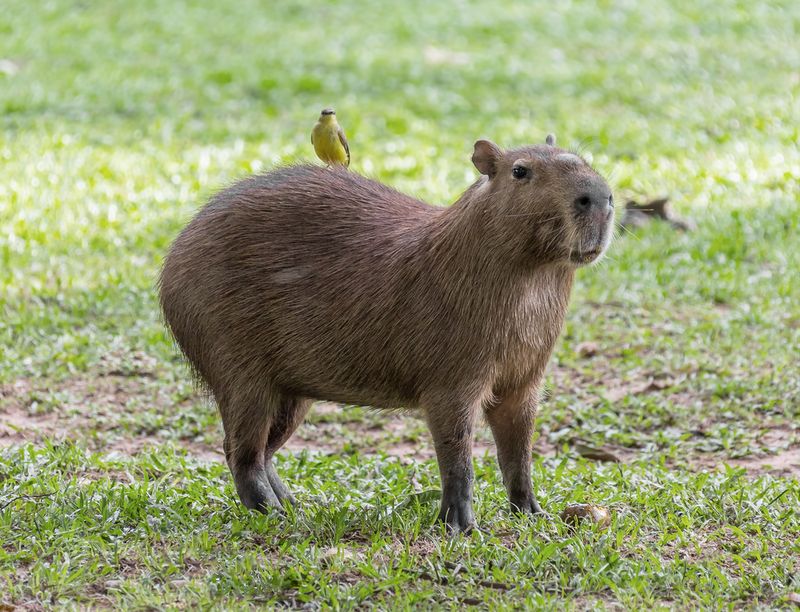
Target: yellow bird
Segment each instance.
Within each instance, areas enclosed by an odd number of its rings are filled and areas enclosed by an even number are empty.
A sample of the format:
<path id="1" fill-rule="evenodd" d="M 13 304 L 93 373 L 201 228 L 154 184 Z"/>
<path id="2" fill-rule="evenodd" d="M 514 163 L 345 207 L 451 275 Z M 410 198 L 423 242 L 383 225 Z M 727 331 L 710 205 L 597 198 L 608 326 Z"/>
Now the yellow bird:
<path id="1" fill-rule="evenodd" d="M 322 110 L 319 118 L 312 131 L 311 141 L 317 155 L 322 161 L 329 165 L 340 164 L 346 167 L 350 164 L 350 154 L 348 142 L 342 129 L 337 122 L 334 109 L 327 108 Z"/>

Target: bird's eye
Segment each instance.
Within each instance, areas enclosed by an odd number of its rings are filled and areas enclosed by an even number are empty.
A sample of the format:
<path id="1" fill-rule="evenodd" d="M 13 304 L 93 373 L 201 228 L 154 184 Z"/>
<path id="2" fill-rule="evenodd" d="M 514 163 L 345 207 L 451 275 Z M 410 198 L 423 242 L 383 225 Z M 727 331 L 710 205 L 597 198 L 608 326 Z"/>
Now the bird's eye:
<path id="1" fill-rule="evenodd" d="M 528 169 L 523 166 L 514 166 L 512 170 L 512 176 L 517 179 L 525 178 L 528 174 Z"/>

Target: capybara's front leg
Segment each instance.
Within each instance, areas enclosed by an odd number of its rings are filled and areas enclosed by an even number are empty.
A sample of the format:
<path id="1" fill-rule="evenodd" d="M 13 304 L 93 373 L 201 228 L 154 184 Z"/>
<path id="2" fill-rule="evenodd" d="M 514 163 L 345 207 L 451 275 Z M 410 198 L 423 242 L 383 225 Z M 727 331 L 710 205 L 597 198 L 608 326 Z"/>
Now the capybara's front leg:
<path id="1" fill-rule="evenodd" d="M 456 413 L 446 410 L 428 412 L 428 421 L 435 447 L 442 483 L 442 500 L 438 519 L 445 522 L 451 533 L 470 532 L 476 523 L 472 506 L 472 492 L 474 477 L 472 461 L 472 452 L 474 421 L 474 411 L 466 409 L 461 409 Z"/>
<path id="2" fill-rule="evenodd" d="M 499 398 L 498 402 L 488 408 L 485 413 L 496 443 L 497 453 L 504 484 L 507 490 L 512 511 L 526 513 L 541 513 L 542 509 L 534 496 L 531 479 L 532 437 L 534 432 L 536 409 L 536 393 L 521 394 L 515 393 Z"/>

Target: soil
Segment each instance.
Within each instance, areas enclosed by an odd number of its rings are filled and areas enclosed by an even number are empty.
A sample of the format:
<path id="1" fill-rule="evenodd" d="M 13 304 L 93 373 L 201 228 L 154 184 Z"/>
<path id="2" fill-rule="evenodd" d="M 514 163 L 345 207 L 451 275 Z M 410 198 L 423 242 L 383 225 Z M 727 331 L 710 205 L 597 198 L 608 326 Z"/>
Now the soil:
<path id="1" fill-rule="evenodd" d="M 201 461 L 225 462 L 221 448 L 222 430 L 212 404 L 193 392 L 182 398 L 180 392 L 149 372 L 111 372 L 100 375 L 77 377 L 62 382 L 55 388 L 25 378 L 0 387 L 0 448 L 30 442 L 82 440 L 93 450 L 132 456 L 149 447 L 174 443 Z M 433 458 L 435 454 L 430 437 L 422 420 L 411 412 L 375 412 L 320 402 L 315 404 L 308 418 L 286 445 L 285 450 L 296 453 L 302 452 L 343 453 L 357 451 L 364 454 L 383 453 L 409 462 Z M 725 464 L 745 468 L 749 474 L 800 475 L 800 443 L 794 429 L 775 427 L 760 436 L 758 441 L 768 452 L 736 459 L 709 453 L 693 453 L 688 458 L 690 467 L 701 470 L 716 469 Z M 137 414 L 139 410 L 147 412 L 147 416 L 180 413 L 194 417 L 200 414 L 211 424 L 201 431 L 175 432 L 169 426 L 149 427 L 139 423 L 150 420 Z M 675 381 L 650 378 L 607 387 L 606 399 L 616 401 L 625 394 L 658 393 Z M 476 457 L 494 453 L 492 439 L 486 427 L 479 427 L 473 452 Z M 636 450 L 607 445 L 602 451 L 616 455 L 623 464 L 637 459 Z M 540 436 L 534 450 L 538 455 L 553 456 L 561 449 Z M 558 371 L 553 374 L 556 382 L 575 373 Z M 579 454 L 592 458 L 592 454 L 580 452 L 580 446 L 573 445 Z"/>

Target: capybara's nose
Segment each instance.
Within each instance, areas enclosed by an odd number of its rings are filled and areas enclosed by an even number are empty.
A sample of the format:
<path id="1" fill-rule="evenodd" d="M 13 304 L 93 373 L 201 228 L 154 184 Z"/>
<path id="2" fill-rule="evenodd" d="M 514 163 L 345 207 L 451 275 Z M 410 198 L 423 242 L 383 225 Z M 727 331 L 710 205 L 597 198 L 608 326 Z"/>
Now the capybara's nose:
<path id="1" fill-rule="evenodd" d="M 573 203 L 576 213 L 580 215 L 590 215 L 598 221 L 604 221 L 609 219 L 613 211 L 613 196 L 604 191 L 598 192 L 592 193 L 586 193 L 576 198 Z"/>

